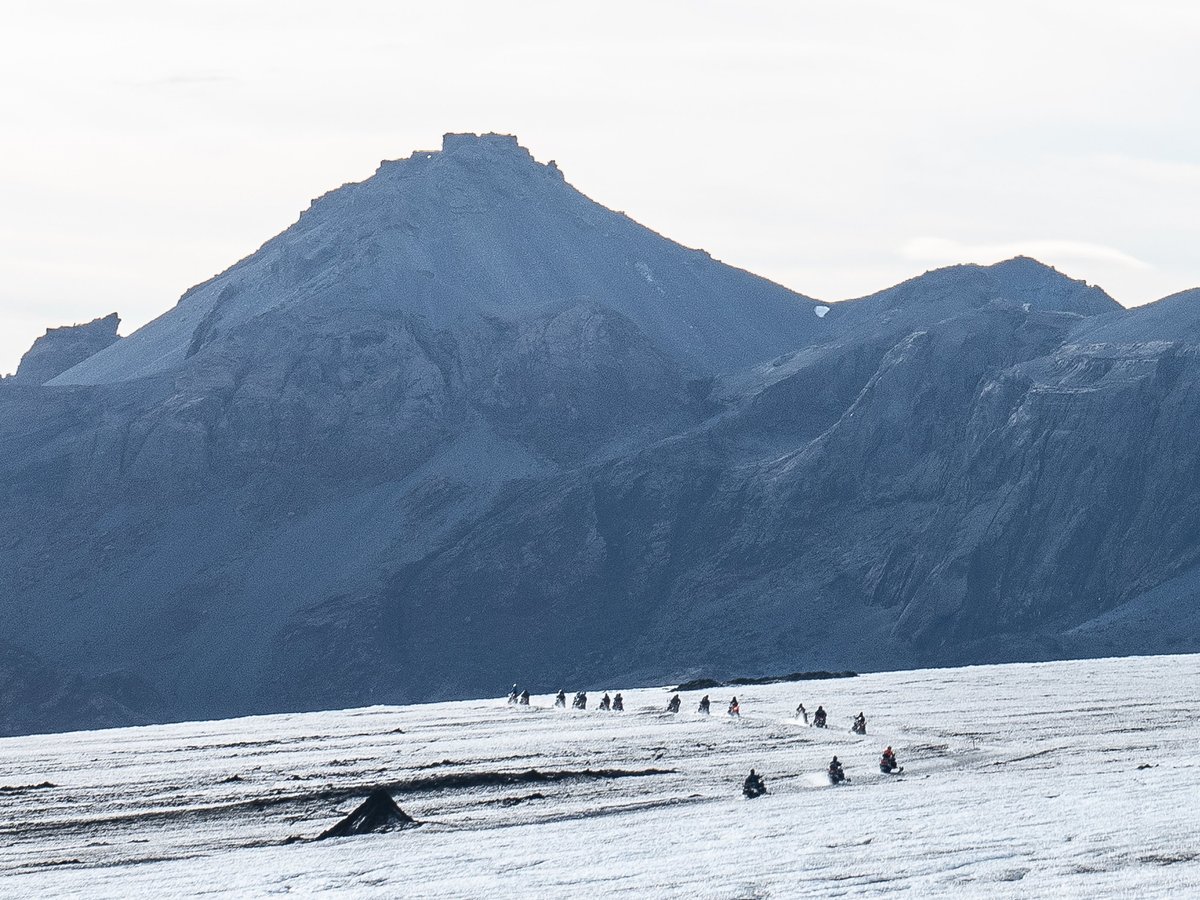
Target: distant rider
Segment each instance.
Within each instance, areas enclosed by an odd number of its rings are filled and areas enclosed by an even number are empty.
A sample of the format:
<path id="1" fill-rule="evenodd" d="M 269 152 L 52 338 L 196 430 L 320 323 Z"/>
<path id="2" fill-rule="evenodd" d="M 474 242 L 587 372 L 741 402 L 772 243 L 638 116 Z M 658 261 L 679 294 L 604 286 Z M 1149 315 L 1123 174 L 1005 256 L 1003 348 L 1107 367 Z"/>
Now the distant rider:
<path id="1" fill-rule="evenodd" d="M 561 689 L 556 696 L 555 706 L 561 708 L 565 708 L 566 704 L 566 697 L 565 690 Z"/>
<path id="2" fill-rule="evenodd" d="M 529 705 L 530 701 L 530 692 L 526 689 L 520 694 L 519 701 L 520 705 Z"/>
<path id="3" fill-rule="evenodd" d="M 610 711 L 612 706 L 612 702 L 608 693 L 605 692 L 599 704 L 599 709 L 605 711 Z"/>
<path id="4" fill-rule="evenodd" d="M 854 718 L 851 731 L 860 735 L 865 735 L 867 732 L 865 715 L 861 712 Z"/>
<path id="5" fill-rule="evenodd" d="M 668 712 L 672 713 L 676 713 L 680 710 L 681 700 L 679 695 L 677 692 L 671 699 L 668 704 L 667 707 Z"/>
<path id="6" fill-rule="evenodd" d="M 615 711 L 622 711 L 624 710 L 622 693 L 618 692 L 614 697 L 612 703 L 612 709 Z"/>
<path id="7" fill-rule="evenodd" d="M 795 716 L 797 718 L 802 718 L 806 726 L 809 724 L 809 719 L 807 711 L 802 703 L 800 703 L 797 708 Z"/>
<path id="8" fill-rule="evenodd" d="M 822 705 L 819 705 L 813 717 L 813 727 L 826 728 L 826 724 L 827 714 Z"/>
<path id="9" fill-rule="evenodd" d="M 708 695 L 705 695 L 699 702 L 698 709 L 698 713 L 705 715 L 710 715 L 710 699 Z"/>
<path id="10" fill-rule="evenodd" d="M 900 769 L 895 754 L 889 745 L 882 753 L 880 759 L 880 770 L 885 774 L 889 774 Z"/>
<path id="11" fill-rule="evenodd" d="M 731 700 L 728 709 L 728 715 L 740 718 L 740 706 L 735 695 Z"/>
<path id="12" fill-rule="evenodd" d="M 832 784 L 839 784 L 847 780 L 841 764 L 835 754 L 828 768 L 828 774 Z"/>
<path id="13" fill-rule="evenodd" d="M 518 685 L 514 683 L 508 696 L 508 703 L 515 704 L 519 701 L 519 692 Z"/>
<path id="14" fill-rule="evenodd" d="M 765 783 L 761 776 L 756 773 L 754 769 L 751 769 L 749 775 L 744 781 L 743 790 L 744 795 L 749 799 L 754 799 L 766 793 Z"/>

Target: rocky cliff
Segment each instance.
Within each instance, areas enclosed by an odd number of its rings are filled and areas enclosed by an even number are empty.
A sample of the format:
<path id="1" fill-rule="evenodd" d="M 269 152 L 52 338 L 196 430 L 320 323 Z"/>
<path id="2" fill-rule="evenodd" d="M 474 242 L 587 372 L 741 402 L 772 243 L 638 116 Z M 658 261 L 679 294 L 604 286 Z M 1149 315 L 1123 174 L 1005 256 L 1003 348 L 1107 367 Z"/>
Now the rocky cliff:
<path id="1" fill-rule="evenodd" d="M 86 324 L 51 328 L 25 353 L 14 376 L 15 381 L 36 385 L 43 384 L 120 340 L 117 334 L 120 320 L 116 312 L 105 317 L 96 319 Z"/>

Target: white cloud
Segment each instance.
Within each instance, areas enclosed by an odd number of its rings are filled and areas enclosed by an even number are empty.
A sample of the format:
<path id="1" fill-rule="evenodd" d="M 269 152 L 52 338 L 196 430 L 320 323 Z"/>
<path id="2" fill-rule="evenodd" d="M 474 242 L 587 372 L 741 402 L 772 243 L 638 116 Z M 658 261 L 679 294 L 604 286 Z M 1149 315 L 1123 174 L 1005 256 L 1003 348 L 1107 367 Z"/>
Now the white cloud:
<path id="1" fill-rule="evenodd" d="M 1118 249 L 1104 245 L 1082 241 L 1037 239 L 1011 242 L 974 244 L 936 237 L 917 237 L 906 242 L 900 250 L 905 258 L 917 261 L 944 264 L 970 262 L 988 264 L 1018 256 L 1029 256 L 1048 263 L 1059 262 L 1100 262 L 1143 270 L 1153 268 L 1147 263 Z"/>

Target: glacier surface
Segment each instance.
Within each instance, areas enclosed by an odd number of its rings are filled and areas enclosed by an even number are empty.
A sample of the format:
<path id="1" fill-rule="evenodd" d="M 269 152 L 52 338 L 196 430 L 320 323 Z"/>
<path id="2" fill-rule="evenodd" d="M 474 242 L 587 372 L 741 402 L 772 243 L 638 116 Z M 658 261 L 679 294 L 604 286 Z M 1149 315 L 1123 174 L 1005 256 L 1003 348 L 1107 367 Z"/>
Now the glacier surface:
<path id="1" fill-rule="evenodd" d="M 1200 735 L 1195 701 L 1200 655 L 923 670 L 712 691 L 714 716 L 694 713 L 701 692 L 685 692 L 680 715 L 665 713 L 668 689 L 625 690 L 625 713 L 553 710 L 551 696 L 535 696 L 531 707 L 510 707 L 501 699 L 271 716 L 0 740 L 0 895 L 75 897 L 206 895 L 253 897 L 330 891 L 352 896 L 796 896 L 1183 897 L 1200 892 L 1200 847 L 1193 820 L 1200 789 Z M 386 786 L 402 808 L 423 824 L 405 831 L 312 842 L 378 786 Z M 830 711 L 830 729 L 807 728 L 791 717 L 798 702 Z M 751 766 L 764 773 L 770 793 L 752 802 L 742 798 L 739 785 Z M 889 743 L 907 769 L 902 777 L 881 776 L 875 761 Z M 821 774 L 833 753 L 842 759 L 853 782 L 833 789 Z M 461 782 L 498 773 L 513 774 L 512 784 L 461 786 Z M 850 717 L 861 709 L 869 720 L 867 737 L 849 734 Z M 583 777 L 601 770 L 661 771 L 634 777 Z M 743 709 L 740 721 L 721 714 L 735 689 Z M 520 780 L 530 769 L 558 780 Z"/>

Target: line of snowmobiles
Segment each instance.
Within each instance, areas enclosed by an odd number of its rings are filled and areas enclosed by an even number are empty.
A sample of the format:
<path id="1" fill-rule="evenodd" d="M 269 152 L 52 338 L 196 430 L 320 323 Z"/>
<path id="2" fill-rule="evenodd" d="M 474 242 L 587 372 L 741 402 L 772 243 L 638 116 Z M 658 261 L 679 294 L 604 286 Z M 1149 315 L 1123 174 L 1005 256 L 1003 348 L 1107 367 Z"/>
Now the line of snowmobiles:
<path id="1" fill-rule="evenodd" d="M 597 708 L 602 711 L 624 711 L 623 695 L 619 692 L 612 696 L 605 692 L 600 700 Z M 571 703 L 571 709 L 586 710 L 588 702 L 587 694 L 583 690 L 575 693 Z M 556 696 L 554 704 L 555 708 L 567 708 L 567 696 L 565 690 L 560 690 Z"/>
<path id="2" fill-rule="evenodd" d="M 822 705 L 818 707 L 810 722 L 808 713 L 802 702 L 797 708 L 795 715 L 797 719 L 802 718 L 805 724 L 818 728 L 828 728 L 828 714 Z M 606 691 L 598 705 L 600 711 L 625 711 L 621 692 L 611 697 Z M 530 705 L 530 695 L 528 690 L 521 691 L 515 683 L 508 696 L 508 703 L 514 705 Z M 853 718 L 850 731 L 855 734 L 865 736 L 867 732 L 866 717 L 861 711 Z M 586 710 L 588 701 L 586 691 L 575 692 L 571 705 L 571 709 Z M 669 700 L 666 709 L 667 713 L 679 713 L 682 703 L 680 694 L 676 692 Z M 698 714 L 711 715 L 711 698 L 706 694 L 700 700 L 697 709 Z M 727 716 L 740 718 L 740 704 L 735 694 L 727 707 Z M 567 698 L 566 691 L 561 689 L 556 696 L 554 706 L 558 708 L 566 708 Z"/>
<path id="3" fill-rule="evenodd" d="M 743 795 L 752 800 L 768 792 L 763 777 L 752 768 L 743 785 Z M 810 723 L 807 711 L 802 702 L 796 709 L 796 718 L 815 728 L 828 728 L 828 714 L 822 705 L 818 706 Z M 898 763 L 893 748 L 889 746 L 880 754 L 879 771 L 886 775 L 900 775 L 905 769 Z M 825 771 L 832 786 L 851 782 L 836 754 Z M 623 695 L 619 692 L 612 697 L 605 691 L 597 707 L 601 711 L 624 711 Z M 508 704 L 529 706 L 530 701 L 529 690 L 521 691 L 515 683 L 508 696 Z M 852 720 L 851 733 L 866 736 L 867 730 L 865 714 L 860 711 Z M 588 698 L 585 691 L 577 691 L 571 702 L 571 709 L 587 710 Z M 681 695 L 676 691 L 667 703 L 666 712 L 677 715 L 682 705 Z M 706 693 L 698 703 L 697 714 L 711 715 L 711 699 Z M 740 719 L 740 704 L 735 694 L 727 707 L 727 715 Z M 568 695 L 561 688 L 555 698 L 554 707 L 566 709 Z"/>

